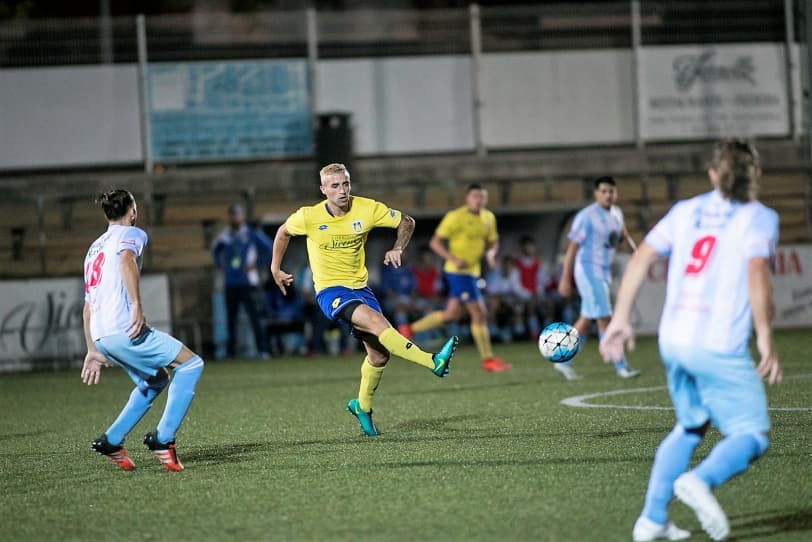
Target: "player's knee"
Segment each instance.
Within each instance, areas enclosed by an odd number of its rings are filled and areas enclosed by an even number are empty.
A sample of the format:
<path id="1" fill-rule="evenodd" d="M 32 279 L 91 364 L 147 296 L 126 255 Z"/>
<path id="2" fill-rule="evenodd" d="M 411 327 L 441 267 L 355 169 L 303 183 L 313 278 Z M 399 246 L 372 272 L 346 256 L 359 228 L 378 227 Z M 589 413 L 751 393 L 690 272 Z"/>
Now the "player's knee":
<path id="1" fill-rule="evenodd" d="M 766 452 L 769 447 L 770 443 L 769 437 L 767 433 L 757 432 L 753 432 L 748 434 L 755 441 L 756 449 L 756 456 L 752 459 L 756 459 L 760 457 Z"/>

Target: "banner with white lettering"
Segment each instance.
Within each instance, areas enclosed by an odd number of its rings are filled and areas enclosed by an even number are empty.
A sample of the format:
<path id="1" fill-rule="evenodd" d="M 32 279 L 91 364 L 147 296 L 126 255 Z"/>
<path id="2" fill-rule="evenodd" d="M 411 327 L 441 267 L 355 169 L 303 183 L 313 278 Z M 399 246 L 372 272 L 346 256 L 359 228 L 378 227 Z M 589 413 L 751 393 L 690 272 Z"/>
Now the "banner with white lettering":
<path id="1" fill-rule="evenodd" d="M 812 246 L 804 245 L 785 245 L 778 248 L 776 252 L 773 288 L 775 311 L 774 328 L 783 328 L 812 327 Z M 633 324 L 637 333 L 641 335 L 656 335 L 665 298 L 667 263 L 662 259 L 651 266 L 634 305 L 633 314 Z M 615 291 L 619 284 L 619 278 L 629 258 L 628 254 L 620 254 L 618 258 L 618 266 L 621 270 L 613 284 Z"/>
<path id="2" fill-rule="evenodd" d="M 55 366 L 67 360 L 81 362 L 86 352 L 82 315 L 84 303 L 84 286 L 81 278 L 45 279 L 0 281 L 0 370 L 27 370 L 36 366 L 51 363 Z M 171 317 L 169 297 L 169 284 L 167 274 L 142 276 L 140 285 L 142 296 L 146 303 L 145 312 L 150 325 L 167 332 L 171 331 Z"/>
<path id="3" fill-rule="evenodd" d="M 723 136 L 739 136 L 788 135 L 790 129 L 788 108 L 785 50 L 782 44 L 764 43 L 747 44 L 643 47 L 640 56 L 640 123 L 641 135 L 644 140 L 708 139 Z"/>

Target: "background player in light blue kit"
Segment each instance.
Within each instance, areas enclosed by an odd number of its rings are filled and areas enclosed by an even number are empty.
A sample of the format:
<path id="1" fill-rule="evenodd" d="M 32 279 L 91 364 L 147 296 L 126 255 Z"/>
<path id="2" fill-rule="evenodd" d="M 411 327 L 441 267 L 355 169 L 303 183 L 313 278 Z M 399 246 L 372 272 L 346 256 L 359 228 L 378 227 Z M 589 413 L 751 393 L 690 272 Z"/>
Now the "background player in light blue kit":
<path id="1" fill-rule="evenodd" d="M 772 301 L 770 266 L 778 238 L 778 214 L 755 200 L 755 184 L 761 173 L 757 153 L 749 143 L 738 140 L 724 140 L 716 145 L 708 175 L 715 190 L 676 204 L 646 237 L 628 265 L 619 290 L 616 310 L 600 345 L 604 360 L 618 359 L 625 344 L 634 347 L 630 317 L 633 301 L 651 264 L 659 257 L 669 257 L 666 299 L 659 328 L 659 345 L 677 421 L 656 452 L 643 508 L 633 530 L 634 541 L 686 539 L 691 534 L 668 522 L 667 507 L 673 495 L 693 509 L 704 529 L 713 540 L 724 540 L 730 532 L 728 520 L 711 490 L 748 468 L 768 447 L 769 418 L 762 377 L 772 384 L 781 381 L 782 375 L 770 325 Z M 724 437 L 703 461 L 686 473 L 692 454 L 710 425 L 716 426 Z M 748 339 L 754 327 L 760 360 L 756 369 L 749 353 Z"/>
<path id="2" fill-rule="evenodd" d="M 568 234 L 569 243 L 564 259 L 561 279 L 558 286 L 559 294 L 563 297 L 569 297 L 572 293 L 573 276 L 581 299 L 581 309 L 579 319 L 573 324 L 584 341 L 588 335 L 591 321 L 596 320 L 600 338 L 609 321 L 612 311 L 610 296 L 611 266 L 615 254 L 615 250 L 625 231 L 622 216 L 615 204 L 616 184 L 612 177 L 604 176 L 594 180 L 594 202 L 577 213 Z M 640 375 L 639 371 L 628 367 L 625 358 L 622 354 L 613 362 L 618 377 L 631 378 Z M 571 366 L 571 362 L 553 364 L 554 368 L 570 381 L 581 378 Z"/>

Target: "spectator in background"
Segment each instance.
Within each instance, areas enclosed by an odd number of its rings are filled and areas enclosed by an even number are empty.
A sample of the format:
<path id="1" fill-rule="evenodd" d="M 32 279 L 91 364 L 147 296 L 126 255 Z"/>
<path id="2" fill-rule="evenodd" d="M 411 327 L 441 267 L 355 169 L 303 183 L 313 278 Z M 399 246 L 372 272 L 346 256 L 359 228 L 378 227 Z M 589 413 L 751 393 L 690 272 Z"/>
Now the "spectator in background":
<path id="1" fill-rule="evenodd" d="M 439 304 L 442 292 L 442 274 L 436 262 L 434 253 L 428 245 L 422 245 L 419 250 L 418 263 L 411 267 L 412 273 L 416 280 L 417 310 L 423 312 L 436 308 Z"/>
<path id="2" fill-rule="evenodd" d="M 530 301 L 530 296 L 521 285 L 519 272 L 515 265 L 515 259 L 509 255 L 504 255 L 501 260 L 499 266 L 490 270 L 486 276 L 486 302 L 488 310 L 488 320 L 492 335 L 497 334 L 503 343 L 510 343 L 515 336 L 522 336 L 525 332 L 525 326 L 524 317 L 526 304 Z"/>
<path id="3" fill-rule="evenodd" d="M 270 261 L 272 246 L 270 239 L 262 232 L 249 226 L 246 221 L 244 209 L 239 204 L 233 204 L 228 209 L 229 226 L 216 238 L 212 248 L 213 258 L 215 266 L 223 271 L 228 333 L 227 342 L 227 356 L 233 358 L 236 354 L 237 328 L 237 319 L 240 306 L 244 308 L 250 320 L 255 340 L 256 349 L 260 357 L 265 358 L 269 357 L 266 337 L 260 319 L 260 310 L 256 303 L 259 293 L 258 288 L 260 284 L 259 268 L 267 265 Z"/>
<path id="4" fill-rule="evenodd" d="M 416 280 L 410 268 L 404 265 L 397 267 L 384 265 L 380 271 L 380 291 L 382 295 L 384 312 L 392 318 L 395 326 L 400 326 L 409 323 L 409 317 L 413 310 L 413 302 L 416 291 Z M 402 254 L 402 261 L 406 260 L 406 254 Z"/>
<path id="5" fill-rule="evenodd" d="M 519 274 L 521 287 L 526 297 L 524 320 L 527 324 L 527 335 L 532 340 L 536 339 L 540 331 L 540 322 L 545 316 L 549 319 L 553 310 L 552 301 L 545 294 L 545 288 L 549 282 L 549 278 L 540 259 L 537 255 L 537 247 L 534 239 L 529 235 L 523 235 L 520 239 L 520 249 L 521 253 L 514 261 Z"/>

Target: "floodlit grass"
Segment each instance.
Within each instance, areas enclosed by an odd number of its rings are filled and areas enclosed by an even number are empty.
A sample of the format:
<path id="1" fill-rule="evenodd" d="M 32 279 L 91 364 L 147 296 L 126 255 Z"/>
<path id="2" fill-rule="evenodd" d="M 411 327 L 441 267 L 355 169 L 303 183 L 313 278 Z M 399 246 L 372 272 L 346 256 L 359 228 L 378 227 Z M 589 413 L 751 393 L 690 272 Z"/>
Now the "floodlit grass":
<path id="1" fill-rule="evenodd" d="M 498 354 L 515 365 L 509 374 L 486 374 L 480 369 L 472 346 L 461 347 L 448 379 L 439 380 L 426 370 L 397 358 L 389 364 L 376 397 L 375 418 L 383 435 L 366 439 L 343 406 L 357 393 L 359 356 L 346 358 L 276 359 L 264 362 L 208 362 L 189 415 L 177 438 L 185 473 L 165 473 L 140 442 L 144 433 L 155 427 L 165 399 L 161 398 L 125 444 L 139 468 L 128 474 L 90 451 L 89 443 L 107 427 L 126 400 L 131 386 L 121 370 L 107 369 L 99 386 L 83 387 L 77 373 L 0 375 L 0 540 L 332 540 L 599 541 L 630 540 L 631 526 L 640 510 L 654 450 L 674 422 L 668 409 L 572 408 L 559 402 L 573 396 L 665 384 L 654 341 L 643 339 L 629 361 L 644 374 L 634 381 L 617 380 L 610 367 L 600 363 L 592 340 L 575 361 L 585 380 L 566 383 L 538 354 L 531 342 L 495 348 Z M 807 330 L 777 334 L 787 380 L 768 390 L 771 406 L 798 410 L 773 410 L 773 447 L 749 472 L 725 485 L 716 494 L 730 517 L 735 540 L 812 541 L 812 372 L 809 360 L 810 334 Z M 588 399 L 594 405 L 669 406 L 664 389 Z M 676 501 L 671 507 L 672 520 L 695 533 L 694 540 L 707 540 L 690 511 Z M 704 455 L 719 436 L 712 432 L 697 452 Z"/>

